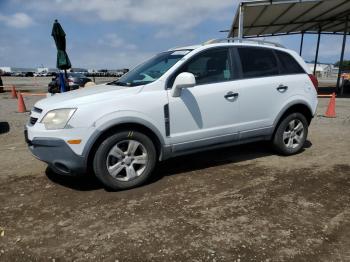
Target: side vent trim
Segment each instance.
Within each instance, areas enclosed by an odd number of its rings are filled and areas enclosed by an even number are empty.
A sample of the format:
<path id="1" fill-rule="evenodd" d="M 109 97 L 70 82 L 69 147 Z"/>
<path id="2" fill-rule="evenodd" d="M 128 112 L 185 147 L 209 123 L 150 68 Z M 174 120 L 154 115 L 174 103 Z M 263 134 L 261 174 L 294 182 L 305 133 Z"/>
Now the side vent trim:
<path id="1" fill-rule="evenodd" d="M 169 109 L 169 104 L 165 104 L 164 107 L 164 113 L 165 129 L 165 133 L 167 137 L 170 136 L 170 124 Z"/>

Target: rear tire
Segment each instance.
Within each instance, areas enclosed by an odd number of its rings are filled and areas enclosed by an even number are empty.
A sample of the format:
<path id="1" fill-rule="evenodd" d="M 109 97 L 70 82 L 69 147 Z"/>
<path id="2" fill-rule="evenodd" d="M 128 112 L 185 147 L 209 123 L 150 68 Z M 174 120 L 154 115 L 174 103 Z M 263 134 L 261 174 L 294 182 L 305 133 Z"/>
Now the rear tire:
<path id="1" fill-rule="evenodd" d="M 151 139 L 145 135 L 137 131 L 121 131 L 106 138 L 97 149 L 93 162 L 93 167 L 96 177 L 106 186 L 114 190 L 121 190 L 133 188 L 142 185 L 150 178 L 156 163 L 157 156 L 155 147 Z"/>
<path id="2" fill-rule="evenodd" d="M 300 113 L 291 113 L 284 118 L 279 124 L 275 133 L 272 141 L 274 149 L 279 153 L 287 156 L 299 153 L 303 149 L 308 133 L 308 123 L 304 115 Z"/>

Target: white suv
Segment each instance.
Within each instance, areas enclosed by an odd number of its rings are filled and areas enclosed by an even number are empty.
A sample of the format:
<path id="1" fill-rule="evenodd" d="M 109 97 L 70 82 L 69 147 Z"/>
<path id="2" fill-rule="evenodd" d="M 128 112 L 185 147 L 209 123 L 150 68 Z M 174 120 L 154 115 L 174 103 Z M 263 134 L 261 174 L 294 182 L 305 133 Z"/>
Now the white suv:
<path id="1" fill-rule="evenodd" d="M 32 111 L 25 133 L 27 142 L 32 153 L 39 159 L 47 163 L 57 173 L 70 175 L 86 173 L 90 168 L 105 185 L 113 189 L 125 189 L 143 184 L 151 175 L 157 161 L 161 161 L 172 157 L 199 151 L 260 140 L 269 140 L 278 152 L 284 155 L 292 155 L 302 150 L 308 131 L 308 127 L 316 111 L 317 103 L 317 80 L 311 73 L 302 58 L 295 52 L 284 48 L 276 44 L 233 39 L 209 41 L 202 45 L 177 48 L 158 54 L 129 72 L 118 80 L 110 83 L 60 94 L 38 101 Z"/>

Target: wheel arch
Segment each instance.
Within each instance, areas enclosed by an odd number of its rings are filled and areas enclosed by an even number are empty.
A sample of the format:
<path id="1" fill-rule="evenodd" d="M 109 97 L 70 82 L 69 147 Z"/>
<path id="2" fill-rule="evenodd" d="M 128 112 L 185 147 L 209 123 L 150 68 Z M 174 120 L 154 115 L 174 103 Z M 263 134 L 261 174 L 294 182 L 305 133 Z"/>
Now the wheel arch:
<path id="1" fill-rule="evenodd" d="M 96 132 L 91 136 L 86 145 L 84 149 L 83 154 L 85 157 L 88 170 L 92 170 L 92 166 L 93 158 L 95 154 L 99 144 L 107 137 L 116 132 L 123 130 L 132 129 L 133 131 L 137 131 L 141 132 L 146 135 L 151 139 L 155 146 L 157 154 L 157 159 L 162 159 L 164 141 L 159 131 L 154 127 L 150 124 L 141 123 L 136 121 L 123 121 L 116 123 L 112 123 L 106 126 L 101 129 L 96 130 Z"/>
<path id="2" fill-rule="evenodd" d="M 277 129 L 282 120 L 288 115 L 292 113 L 296 113 L 297 112 L 303 114 L 307 120 L 309 126 L 314 115 L 313 114 L 311 108 L 305 103 L 300 101 L 292 104 L 288 104 L 280 113 L 276 119 L 274 125 L 274 129 L 272 137 L 274 136 Z"/>

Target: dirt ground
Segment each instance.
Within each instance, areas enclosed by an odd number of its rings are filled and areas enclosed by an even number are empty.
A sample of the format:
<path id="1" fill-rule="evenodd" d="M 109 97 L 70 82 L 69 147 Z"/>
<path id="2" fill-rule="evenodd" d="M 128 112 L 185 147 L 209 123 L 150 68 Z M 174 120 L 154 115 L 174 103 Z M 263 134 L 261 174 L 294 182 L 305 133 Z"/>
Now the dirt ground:
<path id="1" fill-rule="evenodd" d="M 155 177 L 148 185 L 128 191 L 110 192 L 92 177 L 74 178 L 58 176 L 49 171 L 46 166 L 30 155 L 23 139 L 23 126 L 29 115 L 16 113 L 16 102 L 6 94 L 0 94 L 0 183 L 0 261 L 243 261 L 350 261 L 350 99 L 337 99 L 337 119 L 322 118 L 329 99 L 320 99 L 318 115 L 311 124 L 308 143 L 302 153 L 291 157 L 282 157 L 274 154 L 266 143 L 256 143 L 177 158 L 161 163 L 157 168 Z M 24 98 L 28 109 L 32 107 L 37 98 Z"/>

